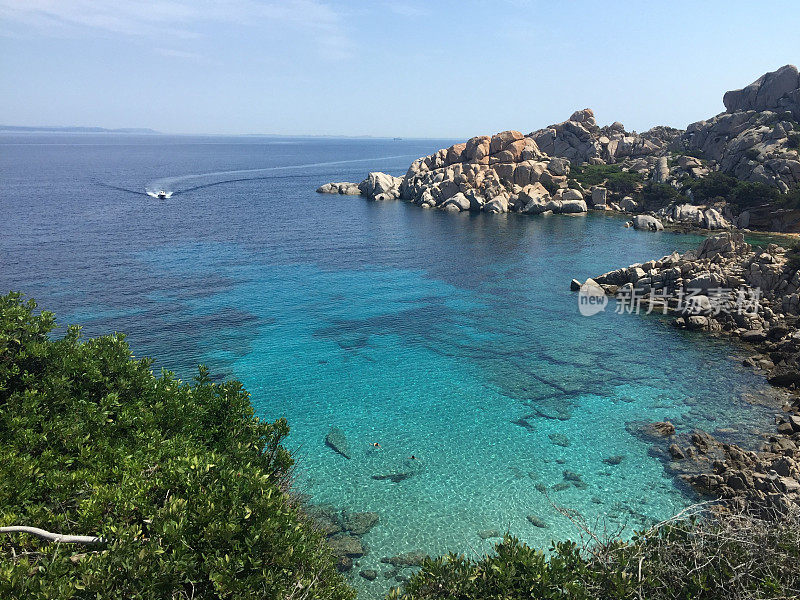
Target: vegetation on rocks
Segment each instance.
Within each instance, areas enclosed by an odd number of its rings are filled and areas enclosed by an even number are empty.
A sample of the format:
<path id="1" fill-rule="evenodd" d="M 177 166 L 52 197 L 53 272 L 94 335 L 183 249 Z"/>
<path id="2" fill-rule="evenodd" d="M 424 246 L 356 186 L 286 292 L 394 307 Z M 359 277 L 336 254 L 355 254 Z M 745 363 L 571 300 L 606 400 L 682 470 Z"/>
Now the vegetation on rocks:
<path id="1" fill-rule="evenodd" d="M 52 543 L 26 533 L 0 533 L 0 598 L 31 600 L 100 599 L 302 598 L 347 599 L 354 596 L 335 570 L 330 551 L 287 492 L 292 459 L 281 443 L 289 431 L 286 421 L 264 422 L 253 415 L 248 395 L 239 382 L 211 383 L 207 370 L 201 367 L 193 384 L 180 383 L 171 373 L 153 374 L 150 359 L 134 359 L 121 334 L 83 340 L 78 327 L 70 327 L 60 340 L 48 336 L 55 326 L 53 314 L 35 312 L 36 304 L 12 293 L 0 298 L 0 526 L 32 526 L 57 533 L 99 536 L 99 542 L 87 544 Z"/>
<path id="2" fill-rule="evenodd" d="M 585 187 L 589 187 L 593 185 L 603 185 L 613 192 L 622 195 L 630 194 L 637 190 L 643 182 L 643 178 L 641 174 L 625 171 L 618 165 L 598 164 L 584 164 L 572 167 L 571 173 L 574 178 Z"/>

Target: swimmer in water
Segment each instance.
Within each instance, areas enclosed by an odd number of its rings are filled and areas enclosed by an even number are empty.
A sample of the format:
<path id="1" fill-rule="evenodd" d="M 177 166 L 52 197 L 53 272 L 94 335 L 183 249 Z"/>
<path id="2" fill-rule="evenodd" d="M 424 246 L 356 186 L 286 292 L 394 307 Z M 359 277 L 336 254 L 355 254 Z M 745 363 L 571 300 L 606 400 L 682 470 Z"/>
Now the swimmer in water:
<path id="1" fill-rule="evenodd" d="M 379 443 L 375 442 L 371 443 L 371 446 L 375 448 L 381 448 L 381 445 Z"/>
<path id="2" fill-rule="evenodd" d="M 410 455 L 412 456 L 408 457 L 409 460 L 418 460 L 418 458 L 414 455 Z"/>

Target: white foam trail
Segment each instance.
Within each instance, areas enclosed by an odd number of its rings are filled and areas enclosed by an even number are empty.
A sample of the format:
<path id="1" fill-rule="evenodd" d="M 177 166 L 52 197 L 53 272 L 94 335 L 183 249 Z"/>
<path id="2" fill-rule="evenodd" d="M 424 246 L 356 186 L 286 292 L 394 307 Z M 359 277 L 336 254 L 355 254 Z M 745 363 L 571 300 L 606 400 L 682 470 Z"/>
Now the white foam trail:
<path id="1" fill-rule="evenodd" d="M 155 198 L 159 198 L 159 192 L 155 191 L 153 191 L 150 189 L 146 189 L 146 193 L 150 196 Z M 169 192 L 165 192 L 165 194 L 162 198 L 169 198 L 171 197 L 173 193 L 172 191 L 167 191 Z"/>
<path id="2" fill-rule="evenodd" d="M 318 167 L 355 163 L 388 160 L 402 158 L 415 157 L 415 154 L 405 154 L 372 158 L 354 159 L 272 167 L 264 168 L 220 171 L 185 175 L 158 179 L 146 185 L 147 194 L 157 198 L 157 190 L 169 190 L 166 197 L 169 198 L 173 192 L 171 188 L 180 182 L 184 182 L 192 179 L 225 176 L 249 174 L 266 173 L 294 169 Z"/>

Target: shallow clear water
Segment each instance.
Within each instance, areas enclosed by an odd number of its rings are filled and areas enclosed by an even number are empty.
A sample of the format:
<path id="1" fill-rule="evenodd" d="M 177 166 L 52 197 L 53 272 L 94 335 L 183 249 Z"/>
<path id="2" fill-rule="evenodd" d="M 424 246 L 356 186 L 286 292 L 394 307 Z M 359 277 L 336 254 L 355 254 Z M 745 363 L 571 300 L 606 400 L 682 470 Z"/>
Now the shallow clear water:
<path id="1" fill-rule="evenodd" d="M 125 331 L 136 355 L 154 355 L 158 364 L 189 378 L 196 363 L 205 361 L 218 377 L 236 376 L 246 384 L 258 413 L 270 419 L 286 415 L 292 428 L 289 444 L 298 454 L 298 487 L 319 502 L 380 513 L 380 523 L 363 538 L 371 550 L 359 567 L 381 569 L 380 558 L 408 551 L 481 553 L 492 547 L 476 533 L 488 529 L 508 530 L 538 547 L 577 533 L 535 486 L 547 485 L 552 501 L 635 528 L 668 516 L 692 502 L 626 427 L 628 422 L 670 419 L 680 428 L 732 428 L 741 437 L 771 419 L 769 412 L 743 400 L 749 394 L 770 394 L 762 379 L 742 367 L 731 344 L 674 330 L 662 318 L 606 313 L 581 317 L 568 281 L 696 246 L 698 237 L 624 230 L 621 218 L 601 215 L 536 217 L 456 214 L 422 210 L 400 202 L 372 203 L 357 197 L 318 195 L 313 190 L 325 181 L 360 180 L 369 169 L 402 174 L 412 159 L 452 143 L 446 140 L 407 141 L 106 136 L 5 136 L 0 137 L 0 260 L 0 287 L 25 291 L 66 322 L 84 324 L 86 335 Z M 345 430 L 353 457 L 349 461 L 325 446 L 323 439 L 333 425 Z M 381 577 L 371 584 L 355 576 L 364 598 L 381 593 L 390 583 Z M 555 491 L 566 469 L 580 474 L 586 486 Z M 175 193 L 169 200 L 153 200 L 144 190 L 166 187 Z M 525 518 L 532 513 L 547 521 L 549 529 L 535 528 Z M 404 481 L 376 480 L 373 475 L 410 474 Z M 625 457 L 616 467 L 602 461 L 616 454 Z M 555 444 L 550 434 L 566 436 L 569 446 Z"/>

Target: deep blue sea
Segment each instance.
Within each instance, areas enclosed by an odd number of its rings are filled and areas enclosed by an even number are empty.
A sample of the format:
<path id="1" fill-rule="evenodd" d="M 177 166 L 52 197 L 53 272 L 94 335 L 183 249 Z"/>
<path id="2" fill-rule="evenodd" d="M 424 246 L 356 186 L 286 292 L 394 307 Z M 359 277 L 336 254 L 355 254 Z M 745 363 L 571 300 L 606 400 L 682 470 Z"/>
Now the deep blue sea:
<path id="1" fill-rule="evenodd" d="M 293 430 L 287 444 L 298 453 L 297 487 L 318 502 L 380 513 L 380 522 L 364 539 L 370 551 L 359 567 L 381 569 L 380 558 L 408 551 L 482 553 L 492 546 L 476 533 L 488 529 L 507 530 L 538 547 L 578 533 L 535 487 L 543 484 L 557 503 L 632 529 L 668 517 L 692 502 L 626 427 L 629 422 L 670 419 L 680 429 L 726 429 L 728 437 L 743 438 L 772 416 L 746 399 L 769 393 L 762 378 L 741 366 L 740 350 L 724 340 L 673 330 L 663 318 L 615 313 L 613 303 L 601 315 L 582 317 L 568 282 L 698 245 L 698 236 L 632 231 L 613 215 L 531 217 L 427 211 L 402 202 L 374 203 L 361 198 L 315 194 L 316 187 L 329 181 L 359 181 L 372 169 L 402 175 L 411 161 L 455 140 L 368 140 L 39 134 L 0 136 L 0 290 L 23 290 L 65 323 L 83 323 L 86 336 L 125 331 L 136 356 L 152 355 L 158 365 L 189 379 L 198 363 L 206 363 L 217 377 L 236 377 L 245 383 L 258 414 L 266 418 L 287 417 Z M 350 461 L 328 449 L 323 440 L 333 425 L 345 431 L 353 455 Z M 581 474 L 586 486 L 555 491 L 566 469 Z M 382 592 L 391 581 L 368 582 L 354 576 L 365 598 Z M 166 201 L 149 197 L 146 189 L 172 191 Z M 550 526 L 534 528 L 525 517 L 533 513 Z M 411 474 L 397 483 L 373 475 Z M 605 464 L 604 457 L 625 456 L 619 466 Z"/>

